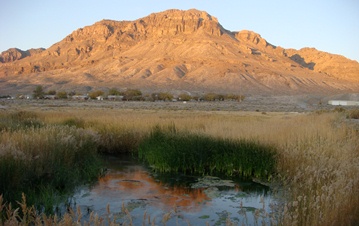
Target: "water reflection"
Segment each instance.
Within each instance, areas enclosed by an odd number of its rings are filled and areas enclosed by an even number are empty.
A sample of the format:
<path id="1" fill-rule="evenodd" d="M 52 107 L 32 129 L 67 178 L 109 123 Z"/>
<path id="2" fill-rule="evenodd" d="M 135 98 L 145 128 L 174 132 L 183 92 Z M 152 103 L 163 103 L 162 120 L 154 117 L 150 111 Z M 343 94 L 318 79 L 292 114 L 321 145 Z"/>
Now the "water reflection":
<path id="1" fill-rule="evenodd" d="M 198 178 L 181 175 L 166 175 L 154 174 L 146 167 L 132 160 L 120 158 L 109 157 L 107 160 L 109 170 L 105 177 L 100 178 L 97 184 L 90 188 L 82 188 L 74 197 L 75 203 L 88 212 L 93 211 L 99 214 L 100 216 L 106 214 L 106 207 L 109 203 L 112 212 L 117 214 L 121 224 L 121 209 L 123 204 L 127 207 L 133 217 L 133 221 L 134 225 L 142 225 L 144 220 L 143 216 L 145 211 L 148 216 L 157 217 L 159 223 L 165 214 L 171 212 L 172 218 L 168 221 L 167 225 L 171 225 L 171 221 L 174 225 L 185 225 L 189 222 L 193 225 L 205 225 L 207 221 L 210 225 L 214 224 L 221 225 L 228 217 L 234 222 L 247 225 L 255 222 L 257 217 L 261 214 L 267 219 L 264 221 L 269 222 L 268 213 L 270 213 L 269 203 L 274 203 L 266 187 L 246 181 L 236 181 L 234 187 L 222 186 L 211 186 L 200 188 L 191 188 L 191 184 L 195 183 Z"/>
<path id="2" fill-rule="evenodd" d="M 172 208 L 175 206 L 179 206 L 185 209 L 191 209 L 191 211 L 200 211 L 200 209 L 205 202 L 210 200 L 203 191 L 203 189 L 192 189 L 187 187 L 177 186 L 169 186 L 158 180 L 153 177 L 148 169 L 141 165 L 137 165 L 132 161 L 119 161 L 117 162 L 123 166 L 122 170 L 115 169 L 109 169 L 109 171 L 105 177 L 99 179 L 99 183 L 91 189 L 91 193 L 97 196 L 110 196 L 112 200 L 116 199 L 120 199 L 124 201 L 129 200 L 138 200 L 150 202 L 155 206 L 162 207 L 165 209 Z M 116 162 L 116 160 L 110 160 Z"/>

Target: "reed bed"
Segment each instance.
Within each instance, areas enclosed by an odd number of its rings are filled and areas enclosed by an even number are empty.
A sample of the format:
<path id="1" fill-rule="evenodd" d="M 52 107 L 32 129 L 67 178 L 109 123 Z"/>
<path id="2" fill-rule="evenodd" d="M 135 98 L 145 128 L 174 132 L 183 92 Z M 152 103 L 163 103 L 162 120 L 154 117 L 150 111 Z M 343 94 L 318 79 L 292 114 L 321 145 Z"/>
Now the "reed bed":
<path id="1" fill-rule="evenodd" d="M 142 141 L 138 151 L 139 157 L 147 162 L 157 171 L 175 173 L 180 172 L 192 174 L 208 175 L 221 174 L 232 176 L 254 177 L 269 180 L 275 172 L 275 151 L 273 147 L 262 145 L 255 141 L 243 140 L 232 140 L 220 138 L 215 138 L 202 134 L 194 134 L 189 132 L 177 131 L 176 126 L 171 126 L 164 128 L 157 126 L 150 132 L 152 133 Z"/>
<path id="2" fill-rule="evenodd" d="M 38 209 L 49 213 L 53 211 L 53 207 L 60 199 L 62 194 L 72 191 L 77 185 L 90 182 L 97 178 L 101 169 L 101 163 L 97 151 L 96 135 L 87 130 L 79 129 L 75 127 L 52 125 L 47 125 L 40 121 L 33 113 L 20 112 L 2 117 L 2 119 L 9 117 L 8 125 L 1 130 L 0 139 L 0 192 L 3 196 L 5 200 L 14 204 L 16 200 L 21 200 L 21 193 L 26 193 L 29 203 L 36 204 Z"/>
<path id="3" fill-rule="evenodd" d="M 308 113 L 304 114 L 286 113 L 229 112 L 172 111 L 115 109 L 64 109 L 60 112 L 48 110 L 36 112 L 41 121 L 48 125 L 57 126 L 72 123 L 72 129 L 79 129 L 95 135 L 97 144 L 103 152 L 113 152 L 136 151 L 151 133 L 154 126 L 165 127 L 172 124 L 177 131 L 201 136 L 210 137 L 214 140 L 253 140 L 265 146 L 274 147 L 276 166 L 273 181 L 279 182 L 278 193 L 282 199 L 279 203 L 279 209 L 276 215 L 276 221 L 278 225 L 359 225 L 359 142 L 358 127 L 347 124 L 352 122 L 346 120 L 346 112 Z M 3 134 L 15 133 L 4 130 Z M 3 148 L 6 142 L 2 139 L 1 144 Z M 68 119 L 82 119 L 78 122 Z M 195 139 L 208 139 L 203 137 Z M 41 123 L 37 126 L 42 127 Z"/>

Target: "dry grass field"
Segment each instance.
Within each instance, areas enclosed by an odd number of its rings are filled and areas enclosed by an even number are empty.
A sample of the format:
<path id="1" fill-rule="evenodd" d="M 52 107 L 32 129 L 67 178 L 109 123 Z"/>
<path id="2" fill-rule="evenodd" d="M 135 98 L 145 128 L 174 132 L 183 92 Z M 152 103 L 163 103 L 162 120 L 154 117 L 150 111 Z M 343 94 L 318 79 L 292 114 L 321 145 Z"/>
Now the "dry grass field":
<path id="1" fill-rule="evenodd" d="M 179 130 L 236 140 L 243 139 L 253 140 L 276 147 L 277 173 L 273 178 L 272 185 L 284 201 L 279 206 L 279 211 L 276 217 L 276 224 L 281 225 L 359 225 L 359 140 L 358 127 L 353 125 L 358 122 L 347 120 L 347 111 L 341 112 L 306 112 L 302 113 L 286 112 L 227 111 L 216 109 L 211 110 L 181 109 L 139 108 L 123 108 L 110 106 L 106 107 L 86 104 L 59 106 L 47 104 L 43 105 L 8 105 L 2 112 L 9 112 L 23 110 L 35 112 L 41 120 L 49 124 L 60 124 L 66 122 L 100 134 L 102 145 L 116 149 L 135 149 L 140 141 L 157 125 L 162 126 L 173 125 Z M 59 224 L 67 225 L 63 220 Z"/>

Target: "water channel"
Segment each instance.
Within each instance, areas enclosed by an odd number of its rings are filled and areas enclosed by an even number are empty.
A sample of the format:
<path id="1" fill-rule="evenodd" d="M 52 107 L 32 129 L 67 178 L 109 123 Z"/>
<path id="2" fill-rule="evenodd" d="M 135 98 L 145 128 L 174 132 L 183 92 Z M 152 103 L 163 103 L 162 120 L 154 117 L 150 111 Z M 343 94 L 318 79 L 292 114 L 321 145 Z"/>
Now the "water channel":
<path id="1" fill-rule="evenodd" d="M 90 187 L 81 187 L 71 199 L 73 204 L 80 207 L 85 219 L 89 217 L 91 211 L 103 218 L 116 218 L 116 222 L 122 224 L 131 222 L 136 225 L 226 225 L 226 220 L 239 225 L 262 225 L 262 223 L 270 224 L 273 217 L 273 207 L 276 202 L 268 187 L 251 181 L 231 178 L 188 176 L 179 174 L 173 175 L 155 173 L 147 166 L 129 157 L 105 157 L 108 170 L 105 176 L 99 179 L 99 181 Z M 108 213 L 108 206 L 111 212 Z"/>

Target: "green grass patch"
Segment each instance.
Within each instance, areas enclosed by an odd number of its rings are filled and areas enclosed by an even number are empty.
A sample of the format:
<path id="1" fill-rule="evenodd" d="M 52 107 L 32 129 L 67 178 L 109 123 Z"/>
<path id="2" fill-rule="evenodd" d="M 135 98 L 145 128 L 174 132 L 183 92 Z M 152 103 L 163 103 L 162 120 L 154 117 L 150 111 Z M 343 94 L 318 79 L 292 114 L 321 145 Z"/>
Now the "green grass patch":
<path id="1" fill-rule="evenodd" d="M 155 169 L 161 172 L 180 172 L 192 174 L 212 175 L 218 173 L 224 174 L 228 176 L 239 175 L 246 177 L 255 177 L 265 179 L 270 179 L 275 170 L 275 151 L 273 147 L 262 145 L 257 142 L 248 140 L 235 140 L 215 138 L 206 135 L 177 131 L 174 126 L 164 129 L 157 126 L 153 130 L 148 137 L 143 140 L 139 145 L 138 154 L 139 158 L 145 161 Z"/>

